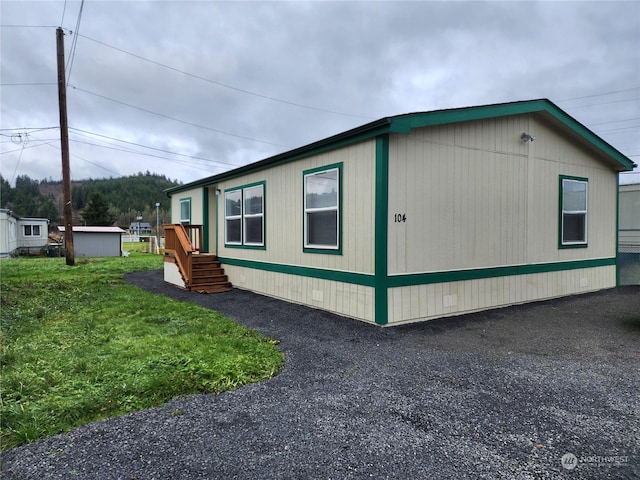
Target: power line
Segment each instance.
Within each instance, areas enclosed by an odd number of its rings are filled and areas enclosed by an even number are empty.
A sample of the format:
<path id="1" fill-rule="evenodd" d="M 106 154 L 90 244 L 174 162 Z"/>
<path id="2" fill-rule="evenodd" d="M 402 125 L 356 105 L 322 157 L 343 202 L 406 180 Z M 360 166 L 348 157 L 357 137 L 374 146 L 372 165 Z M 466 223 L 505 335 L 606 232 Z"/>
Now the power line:
<path id="1" fill-rule="evenodd" d="M 135 106 L 125 102 L 117 100 L 71 85 L 68 85 L 73 89 L 116 103 L 148 113 L 182 123 L 192 126 L 204 129 L 218 133 L 242 139 L 284 148 L 292 148 L 289 146 L 275 143 L 244 136 L 235 134 L 217 129 L 190 122 L 166 115 L 148 110 L 141 107 Z"/>
<path id="2" fill-rule="evenodd" d="M 62 15 L 62 17 L 60 25 L 61 27 L 64 23 L 64 19 L 67 5 L 67 0 L 64 0 L 63 10 Z"/>
<path id="3" fill-rule="evenodd" d="M 0 27 L 5 28 L 58 28 L 57 26 L 53 25 L 32 25 L 12 24 L 13 25 L 2 24 Z"/>
<path id="4" fill-rule="evenodd" d="M 152 150 L 188 158 L 207 161 L 208 162 L 212 162 L 230 166 L 235 167 L 238 165 L 232 163 L 215 160 L 208 159 L 203 157 L 194 156 L 183 154 L 141 144 L 120 139 L 101 134 L 95 133 L 80 129 L 69 127 L 69 129 L 75 132 L 80 132 L 98 137 L 105 138 L 111 140 Z"/>
<path id="5" fill-rule="evenodd" d="M 247 90 L 220 82 L 178 69 L 169 65 L 161 63 L 119 48 L 92 38 L 78 34 L 80 36 L 94 42 L 142 60 L 182 74 L 196 79 L 210 83 L 245 94 L 297 107 L 318 111 L 340 115 L 361 118 L 371 120 L 372 117 L 320 108 L 286 100 Z"/>
<path id="6" fill-rule="evenodd" d="M 640 90 L 640 87 L 632 87 L 634 88 L 627 89 L 608 92 L 597 94 L 588 95 L 559 100 L 556 100 L 556 102 L 562 102 L 575 100 L 609 95 L 620 93 L 624 93 L 632 91 L 636 91 Z"/>
<path id="7" fill-rule="evenodd" d="M 88 160 L 76 154 L 71 154 L 72 157 L 78 158 L 90 164 L 107 171 L 114 174 L 118 176 L 122 176 L 123 175 L 118 172 L 116 172 L 96 163 Z M 48 145 L 57 150 L 60 150 L 60 147 L 54 145 L 48 144 Z"/>
<path id="8" fill-rule="evenodd" d="M 186 160 L 174 159 L 153 154 L 149 153 L 141 152 L 129 149 L 115 147 L 111 145 L 101 145 L 94 143 L 88 142 L 72 139 L 69 140 L 72 142 L 102 148 L 138 155 L 141 155 L 159 159 L 190 166 L 197 169 L 207 172 L 211 172 L 211 167 L 221 169 L 224 167 L 217 167 L 213 165 L 199 162 L 191 162 Z M 194 165 L 208 166 L 209 169 L 199 168 Z"/>
<path id="9" fill-rule="evenodd" d="M 70 52 L 70 57 L 66 68 L 67 72 L 67 86 L 71 77 L 71 72 L 76 51 L 77 42 L 81 19 L 83 11 L 84 4 L 84 0 L 82 0 L 79 11 L 75 29 L 75 35 L 74 35 Z"/>
<path id="10" fill-rule="evenodd" d="M 56 85 L 56 83 L 54 82 L 26 82 L 22 83 L 0 83 L 0 86 L 35 86 L 52 85 Z"/>

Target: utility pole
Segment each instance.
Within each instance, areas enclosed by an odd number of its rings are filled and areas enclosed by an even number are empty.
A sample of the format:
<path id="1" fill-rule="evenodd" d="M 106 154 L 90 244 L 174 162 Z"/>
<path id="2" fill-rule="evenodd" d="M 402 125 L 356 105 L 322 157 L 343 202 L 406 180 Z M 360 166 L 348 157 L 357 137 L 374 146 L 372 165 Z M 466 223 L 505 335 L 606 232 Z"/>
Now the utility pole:
<path id="1" fill-rule="evenodd" d="M 58 27 L 56 31 L 58 86 L 60 125 L 62 161 L 62 180 L 63 188 L 65 239 L 66 265 L 71 266 L 75 265 L 73 234 L 72 208 L 71 199 L 69 150 L 66 93 L 65 62 L 64 57 L 64 34 L 62 28 Z"/>

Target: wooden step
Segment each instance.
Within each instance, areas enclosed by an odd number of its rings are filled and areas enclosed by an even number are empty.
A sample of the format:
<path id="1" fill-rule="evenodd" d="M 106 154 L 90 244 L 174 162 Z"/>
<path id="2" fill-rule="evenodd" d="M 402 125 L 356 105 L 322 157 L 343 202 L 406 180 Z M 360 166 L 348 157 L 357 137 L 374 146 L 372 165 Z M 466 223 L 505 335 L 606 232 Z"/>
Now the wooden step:
<path id="1" fill-rule="evenodd" d="M 215 255 L 203 254 L 197 254 L 192 256 L 191 275 L 191 283 L 189 289 L 195 291 L 202 293 L 216 293 L 228 291 L 232 289 L 232 285 L 228 280 L 228 276 L 224 274 L 224 270 Z"/>

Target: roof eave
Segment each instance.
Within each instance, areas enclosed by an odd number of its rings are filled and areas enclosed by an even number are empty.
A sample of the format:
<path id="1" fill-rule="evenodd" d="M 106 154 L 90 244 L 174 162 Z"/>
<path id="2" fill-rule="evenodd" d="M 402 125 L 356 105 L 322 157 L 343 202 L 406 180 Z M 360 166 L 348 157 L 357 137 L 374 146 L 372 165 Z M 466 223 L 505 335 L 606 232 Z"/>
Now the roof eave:
<path id="1" fill-rule="evenodd" d="M 552 119 L 584 142 L 587 146 L 601 155 L 618 171 L 629 171 L 634 169 L 637 165 L 615 148 L 561 109 L 548 99 L 537 99 L 506 103 L 403 114 L 391 117 L 386 117 L 298 148 L 229 171 L 165 190 L 166 195 L 170 197 L 175 193 L 195 188 L 209 186 L 224 180 L 298 159 L 332 148 L 365 140 L 386 133 L 408 134 L 415 128 L 473 121 L 508 116 L 539 113 Z"/>

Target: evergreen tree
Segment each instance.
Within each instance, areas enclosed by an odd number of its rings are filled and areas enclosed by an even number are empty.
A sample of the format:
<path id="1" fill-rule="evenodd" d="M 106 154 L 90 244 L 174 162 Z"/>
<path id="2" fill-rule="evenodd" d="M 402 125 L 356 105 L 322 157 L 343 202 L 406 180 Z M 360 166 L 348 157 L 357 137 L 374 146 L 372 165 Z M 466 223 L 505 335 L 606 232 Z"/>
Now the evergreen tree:
<path id="1" fill-rule="evenodd" d="M 102 226 L 112 226 L 115 220 L 115 216 L 110 212 L 108 203 L 103 195 L 97 192 L 91 194 L 87 207 L 82 215 L 84 221 L 87 225 Z"/>
<path id="2" fill-rule="evenodd" d="M 9 183 L 1 174 L 0 176 L 0 208 L 12 208 L 12 204 L 14 195 L 14 192 Z"/>

